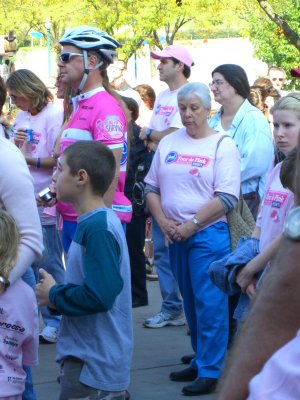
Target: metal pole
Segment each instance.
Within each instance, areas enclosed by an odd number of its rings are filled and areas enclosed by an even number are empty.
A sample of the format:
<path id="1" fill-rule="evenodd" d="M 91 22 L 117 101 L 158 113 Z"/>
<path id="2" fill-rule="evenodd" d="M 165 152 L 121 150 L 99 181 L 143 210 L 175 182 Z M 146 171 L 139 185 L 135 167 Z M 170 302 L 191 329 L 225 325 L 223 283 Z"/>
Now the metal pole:
<path id="1" fill-rule="evenodd" d="M 48 56 L 48 76 L 51 77 L 51 40 L 50 31 L 50 27 L 48 28 L 47 26 L 46 30 L 47 28 L 47 40 Z"/>

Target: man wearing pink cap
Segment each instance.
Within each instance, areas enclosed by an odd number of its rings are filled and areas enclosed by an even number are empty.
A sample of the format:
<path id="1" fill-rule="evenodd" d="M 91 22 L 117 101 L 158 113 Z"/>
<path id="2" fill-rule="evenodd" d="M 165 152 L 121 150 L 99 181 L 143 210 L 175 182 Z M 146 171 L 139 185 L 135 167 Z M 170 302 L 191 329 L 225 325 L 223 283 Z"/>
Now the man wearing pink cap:
<path id="1" fill-rule="evenodd" d="M 160 140 L 167 135 L 182 127 L 183 127 L 180 116 L 177 103 L 177 94 L 179 89 L 186 84 L 191 72 L 191 67 L 194 63 L 192 57 L 184 46 L 178 45 L 171 45 L 162 50 L 151 52 L 151 57 L 160 61 L 157 68 L 159 72 L 159 78 L 168 85 L 168 89 L 165 90 L 158 95 L 155 102 L 152 117 L 149 126 L 142 128 L 140 135 L 141 140 L 147 140 L 149 150 L 155 151 Z M 177 283 L 174 276 L 169 263 L 169 253 L 164 236 L 159 226 L 158 222 L 153 219 L 153 229 L 154 261 L 159 279 L 161 294 L 163 300 L 161 310 L 158 314 L 144 321 L 144 326 L 150 328 L 160 328 L 166 326 L 179 326 L 185 324 L 182 301 Z"/>

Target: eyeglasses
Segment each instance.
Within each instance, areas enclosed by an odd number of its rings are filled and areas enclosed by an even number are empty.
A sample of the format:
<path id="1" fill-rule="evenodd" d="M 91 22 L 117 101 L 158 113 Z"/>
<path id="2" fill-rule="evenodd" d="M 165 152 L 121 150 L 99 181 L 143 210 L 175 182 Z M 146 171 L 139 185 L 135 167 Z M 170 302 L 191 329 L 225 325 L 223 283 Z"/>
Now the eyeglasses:
<path id="1" fill-rule="evenodd" d="M 221 80 L 215 80 L 217 81 L 213 81 L 208 85 L 210 89 L 214 86 L 219 87 L 221 86 L 226 82 Z"/>
<path id="2" fill-rule="evenodd" d="M 64 52 L 60 54 L 59 59 L 61 62 L 68 63 L 70 61 L 71 57 L 79 56 L 83 57 L 83 54 L 78 53 Z"/>
<path id="3" fill-rule="evenodd" d="M 284 78 L 274 77 L 270 79 L 273 81 L 276 81 L 277 80 L 281 82 L 284 81 Z"/>

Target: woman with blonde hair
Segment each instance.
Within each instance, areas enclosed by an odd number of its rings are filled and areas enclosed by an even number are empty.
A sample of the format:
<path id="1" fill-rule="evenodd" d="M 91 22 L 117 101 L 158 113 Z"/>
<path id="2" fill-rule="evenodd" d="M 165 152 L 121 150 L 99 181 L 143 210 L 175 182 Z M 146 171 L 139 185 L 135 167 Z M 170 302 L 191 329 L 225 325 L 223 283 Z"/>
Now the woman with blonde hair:
<path id="1" fill-rule="evenodd" d="M 24 156 L 33 179 L 35 192 L 38 193 L 47 187 L 51 179 L 56 160 L 53 156 L 53 151 L 55 142 L 60 131 L 63 120 L 63 111 L 52 104 L 53 96 L 49 90 L 41 80 L 31 71 L 26 69 L 21 69 L 12 73 L 9 77 L 6 83 L 9 95 L 13 103 L 22 110 L 17 115 L 14 122 L 15 133 L 14 140 L 15 145 L 20 149 Z M 43 266 L 47 271 L 53 275 L 58 283 L 64 282 L 64 270 L 62 262 L 62 248 L 56 225 L 57 219 L 55 209 L 45 209 L 42 206 L 38 208 L 43 230 L 43 236 L 45 248 L 43 260 Z M 60 321 L 60 317 L 51 315 L 48 309 L 45 306 L 41 311 L 46 326 L 41 333 L 40 340 L 43 343 L 51 343 L 56 342 Z"/>

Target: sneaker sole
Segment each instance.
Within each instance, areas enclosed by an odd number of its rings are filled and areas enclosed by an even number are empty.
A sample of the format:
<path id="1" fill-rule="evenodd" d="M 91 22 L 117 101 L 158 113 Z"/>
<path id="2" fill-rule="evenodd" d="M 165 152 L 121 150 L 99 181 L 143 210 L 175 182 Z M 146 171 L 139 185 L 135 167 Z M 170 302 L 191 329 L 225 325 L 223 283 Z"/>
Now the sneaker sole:
<path id="1" fill-rule="evenodd" d="M 158 280 L 158 276 L 156 275 L 148 275 L 147 273 L 146 278 L 146 280 L 151 281 L 157 281 Z"/>
<path id="2" fill-rule="evenodd" d="M 44 344 L 55 344 L 57 341 L 57 339 L 53 339 L 44 337 L 43 335 L 39 335 L 39 343 Z"/>
<path id="3" fill-rule="evenodd" d="M 161 328 L 167 326 L 181 326 L 185 325 L 185 321 L 165 321 L 159 324 L 147 324 L 145 321 L 143 324 L 144 327 L 149 328 L 155 329 L 157 328 Z"/>

